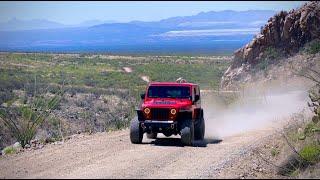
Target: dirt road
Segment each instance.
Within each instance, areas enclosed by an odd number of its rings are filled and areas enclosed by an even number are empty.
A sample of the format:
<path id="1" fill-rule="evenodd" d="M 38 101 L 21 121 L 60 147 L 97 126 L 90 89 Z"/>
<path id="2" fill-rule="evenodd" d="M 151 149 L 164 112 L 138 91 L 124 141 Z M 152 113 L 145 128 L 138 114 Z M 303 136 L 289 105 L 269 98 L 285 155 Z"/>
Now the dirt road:
<path id="1" fill-rule="evenodd" d="M 144 137 L 143 144 L 135 145 L 130 143 L 128 130 L 107 133 L 100 133 L 92 135 L 80 135 L 67 141 L 63 144 L 57 145 L 50 144 L 41 149 L 24 152 L 18 154 L 0 157 L 0 178 L 212 178 L 217 177 L 218 173 L 226 165 L 235 161 L 239 161 L 244 153 L 257 142 L 272 132 L 272 130 L 254 131 L 249 132 L 227 137 L 221 140 L 215 139 L 207 139 L 201 142 L 196 142 L 196 147 L 183 147 L 180 143 L 179 137 L 166 138 L 163 136 L 155 140 L 150 140 Z"/>
<path id="2" fill-rule="evenodd" d="M 218 178 L 223 178 L 228 177 L 235 178 L 239 178 L 239 174 L 231 174 L 239 171 L 237 169 L 229 171 L 228 167 L 232 166 L 235 162 L 245 162 L 245 156 L 250 154 L 251 150 L 265 141 L 272 134 L 277 130 L 287 124 L 290 119 L 284 118 L 306 106 L 305 93 L 286 93 L 282 95 L 276 94 L 272 96 L 265 96 L 267 100 L 265 104 L 240 103 L 227 109 L 222 108 L 217 105 L 211 105 L 208 102 L 218 102 L 218 99 L 205 98 L 207 102 L 203 102 L 206 114 L 206 136 L 217 136 L 224 137 L 220 139 L 208 138 L 200 142 L 195 142 L 195 147 L 182 147 L 179 136 L 166 138 L 162 135 L 157 140 L 151 140 L 144 137 L 143 144 L 131 144 L 128 129 L 120 131 L 105 133 L 98 133 L 91 135 L 78 135 L 59 145 L 50 144 L 41 149 L 28 151 L 17 154 L 11 155 L 0 156 L 0 178 Z M 244 97 L 242 102 L 247 102 Z M 258 116 L 260 121 L 256 121 Z"/>

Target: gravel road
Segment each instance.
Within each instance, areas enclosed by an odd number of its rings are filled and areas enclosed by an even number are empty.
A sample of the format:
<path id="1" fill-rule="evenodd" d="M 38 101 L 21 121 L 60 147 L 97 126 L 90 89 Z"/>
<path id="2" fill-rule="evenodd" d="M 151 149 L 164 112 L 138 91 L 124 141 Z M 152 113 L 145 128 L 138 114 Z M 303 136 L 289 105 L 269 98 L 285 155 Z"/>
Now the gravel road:
<path id="1" fill-rule="evenodd" d="M 13 155 L 5 156 L 0 156 L 0 178 L 215 178 L 225 165 L 229 164 L 236 161 L 241 161 L 242 155 L 248 151 L 255 143 L 272 133 L 271 129 L 247 132 L 231 136 L 221 139 L 212 139 L 208 138 L 204 141 L 196 142 L 196 147 L 183 147 L 180 142 L 179 136 L 166 138 L 162 136 L 155 140 L 150 140 L 144 137 L 143 144 L 131 144 L 129 138 L 129 129 L 106 133 L 99 133 L 92 135 L 79 135 L 59 145 L 50 144 L 41 149 L 28 151 Z"/>
<path id="2" fill-rule="evenodd" d="M 203 141 L 195 142 L 195 147 L 183 147 L 178 136 L 168 138 L 160 134 L 160 137 L 155 140 L 151 140 L 144 137 L 143 144 L 131 144 L 128 129 L 105 133 L 98 133 L 91 135 L 77 135 L 61 144 L 56 145 L 50 144 L 41 149 L 26 151 L 17 154 L 11 155 L 0 156 L 0 178 L 220 178 L 231 177 L 238 178 L 237 169 L 227 169 L 237 162 L 252 163 L 245 161 L 245 156 L 249 154 L 257 145 L 263 143 L 279 128 L 284 127 L 288 119 L 280 118 L 299 111 L 297 110 L 305 106 L 305 95 L 300 96 L 300 93 L 288 93 L 290 94 L 268 96 L 268 100 L 266 105 L 251 105 L 250 103 L 245 106 L 243 103 L 227 111 L 223 111 L 216 106 L 203 103 L 207 113 L 206 128 L 206 135 L 220 134 L 221 139 L 207 138 Z M 207 97 L 208 102 L 217 102 Z M 222 118 L 216 114 L 221 111 Z M 260 121 L 255 121 L 258 116 Z M 233 114 L 229 112 L 237 112 Z"/>

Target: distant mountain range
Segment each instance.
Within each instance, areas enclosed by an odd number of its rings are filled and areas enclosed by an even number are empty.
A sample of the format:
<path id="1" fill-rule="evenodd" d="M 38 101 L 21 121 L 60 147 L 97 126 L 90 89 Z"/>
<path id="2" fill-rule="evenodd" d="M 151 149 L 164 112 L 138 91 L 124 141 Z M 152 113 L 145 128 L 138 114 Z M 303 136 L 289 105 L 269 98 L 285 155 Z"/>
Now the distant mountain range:
<path id="1" fill-rule="evenodd" d="M 239 12 L 235 11 L 205 12 L 192 16 L 175 17 L 153 22 L 133 21 L 127 23 L 107 22 L 102 22 L 97 20 L 87 21 L 77 25 L 67 25 L 45 20 L 20 21 L 15 19 L 7 23 L 7 26 L 0 25 L 0 27 L 4 27 L 0 33 L 0 50 L 5 51 L 36 51 L 65 52 L 95 52 L 118 53 L 196 53 L 207 53 L 212 54 L 224 52 L 231 52 L 246 43 L 256 34 L 260 31 L 260 27 L 266 23 L 269 17 L 273 16 L 277 12 L 262 10 L 251 10 Z"/>
<path id="2" fill-rule="evenodd" d="M 27 30 L 46 29 L 56 29 L 61 28 L 80 27 L 86 27 L 107 23 L 114 23 L 117 21 L 111 21 L 113 20 L 108 21 L 96 20 L 90 20 L 82 22 L 78 24 L 68 25 L 44 19 L 23 20 L 22 20 L 15 18 L 14 18 L 10 20 L 9 21 L 0 23 L 0 31 L 8 31 Z"/>

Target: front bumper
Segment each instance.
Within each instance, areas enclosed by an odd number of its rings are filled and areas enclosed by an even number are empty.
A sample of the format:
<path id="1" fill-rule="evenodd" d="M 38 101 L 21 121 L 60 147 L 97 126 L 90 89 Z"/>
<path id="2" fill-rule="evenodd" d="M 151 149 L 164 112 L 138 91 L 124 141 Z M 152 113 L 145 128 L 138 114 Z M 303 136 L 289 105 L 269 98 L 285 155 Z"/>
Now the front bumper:
<path id="1" fill-rule="evenodd" d="M 177 129 L 177 121 L 168 121 L 150 120 L 146 120 L 142 122 L 140 122 L 140 125 L 144 131 L 149 132 L 155 132 L 172 131 L 176 131 Z"/>

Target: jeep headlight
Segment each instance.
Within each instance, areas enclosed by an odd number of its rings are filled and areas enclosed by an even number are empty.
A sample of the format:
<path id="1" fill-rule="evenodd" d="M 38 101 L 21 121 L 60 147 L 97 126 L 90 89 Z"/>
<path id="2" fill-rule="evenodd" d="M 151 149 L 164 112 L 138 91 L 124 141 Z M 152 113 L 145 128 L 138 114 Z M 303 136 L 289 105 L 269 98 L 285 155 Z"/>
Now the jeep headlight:
<path id="1" fill-rule="evenodd" d="M 144 111 L 145 114 L 149 114 L 150 113 L 150 109 L 149 108 L 145 108 Z"/>
<path id="2" fill-rule="evenodd" d="M 173 116 L 174 115 L 177 113 L 176 109 L 171 109 L 170 112 Z"/>

